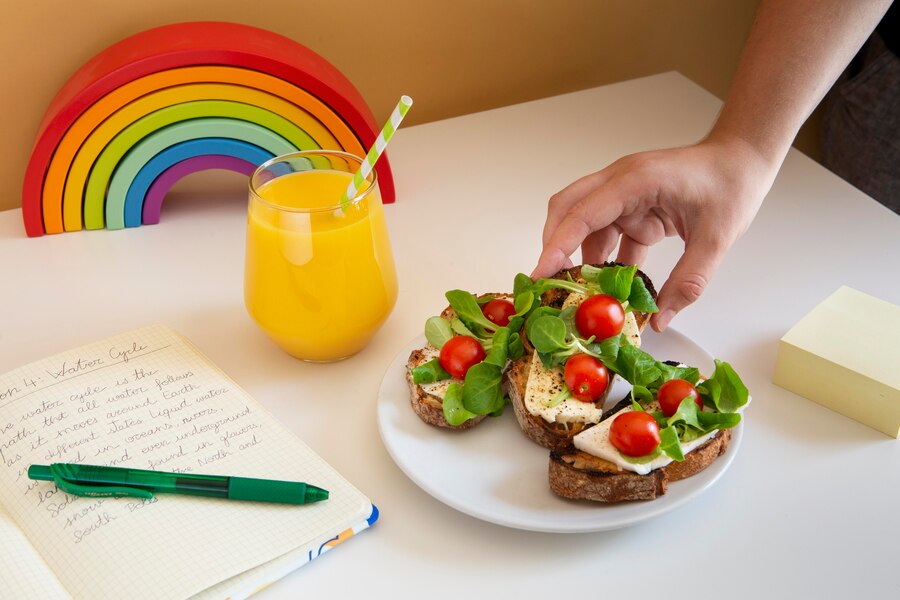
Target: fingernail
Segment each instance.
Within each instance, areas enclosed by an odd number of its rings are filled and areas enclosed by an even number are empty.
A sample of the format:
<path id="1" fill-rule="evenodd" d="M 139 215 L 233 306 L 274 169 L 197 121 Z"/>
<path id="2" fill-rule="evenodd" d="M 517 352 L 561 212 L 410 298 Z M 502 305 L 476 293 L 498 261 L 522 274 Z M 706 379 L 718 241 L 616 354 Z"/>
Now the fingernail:
<path id="1" fill-rule="evenodd" d="M 666 329 L 669 324 L 675 315 L 675 311 L 670 309 L 666 309 L 660 313 L 657 319 L 657 330 L 661 332 Z"/>

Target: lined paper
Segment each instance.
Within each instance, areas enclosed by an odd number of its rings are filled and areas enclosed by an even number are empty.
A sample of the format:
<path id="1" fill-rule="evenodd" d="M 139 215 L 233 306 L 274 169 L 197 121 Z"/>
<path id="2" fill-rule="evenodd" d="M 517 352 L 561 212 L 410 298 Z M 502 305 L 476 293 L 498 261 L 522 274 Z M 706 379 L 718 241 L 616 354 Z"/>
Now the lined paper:
<path id="1" fill-rule="evenodd" d="M 184 338 L 165 326 L 153 326 L 64 353 L 0 376 L 0 503 L 65 589 L 75 597 L 110 598 L 187 597 L 307 545 L 333 536 L 369 515 L 371 502 L 280 424 Z M 96 464 L 171 471 L 306 481 L 331 491 L 329 500 L 299 507 L 164 494 L 149 500 L 122 498 L 77 498 L 57 490 L 53 483 L 28 480 L 27 466 L 54 462 Z"/>

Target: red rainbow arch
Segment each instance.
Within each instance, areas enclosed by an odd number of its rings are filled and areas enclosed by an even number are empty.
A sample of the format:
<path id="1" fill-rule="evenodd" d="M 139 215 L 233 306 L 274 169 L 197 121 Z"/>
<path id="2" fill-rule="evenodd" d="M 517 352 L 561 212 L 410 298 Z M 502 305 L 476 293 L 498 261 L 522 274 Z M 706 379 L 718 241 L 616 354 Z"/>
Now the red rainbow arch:
<path id="1" fill-rule="evenodd" d="M 267 150 L 322 148 L 343 150 L 360 155 L 375 142 L 379 130 L 372 112 L 352 83 L 323 57 L 289 38 L 255 27 L 226 22 L 192 22 L 164 26 L 138 33 L 107 48 L 81 67 L 57 93 L 40 124 L 23 183 L 22 211 L 26 232 L 31 237 L 80 229 L 114 228 L 141 224 L 124 218 L 126 192 L 130 203 L 135 201 L 135 189 L 129 189 L 130 178 L 143 164 L 131 164 L 117 172 L 123 153 L 150 138 L 191 143 L 189 131 L 208 131 L 204 127 L 187 128 L 189 121 L 197 119 L 198 89 L 209 105 L 227 108 L 227 115 L 212 114 L 208 117 L 227 116 L 237 122 L 223 148 L 245 148 L 262 138 L 274 140 Z M 178 174 L 186 174 L 202 168 L 225 168 L 247 172 L 247 155 L 258 156 L 254 150 L 243 153 L 216 152 L 213 136 L 207 135 L 193 146 L 207 153 L 201 156 L 175 152 L 146 157 L 166 179 L 155 186 L 144 180 L 139 190 L 155 189 L 156 219 L 144 217 L 143 223 L 157 222 L 161 187 L 171 185 Z M 395 201 L 393 176 L 386 156 L 376 166 L 384 202 Z M 162 164 L 166 156 L 181 158 L 187 164 Z M 141 206 L 131 206 L 130 215 L 141 215 Z M 115 175 L 117 186 L 107 185 Z M 153 118 L 161 111 L 170 116 Z M 86 202 L 88 186 L 93 194 Z"/>

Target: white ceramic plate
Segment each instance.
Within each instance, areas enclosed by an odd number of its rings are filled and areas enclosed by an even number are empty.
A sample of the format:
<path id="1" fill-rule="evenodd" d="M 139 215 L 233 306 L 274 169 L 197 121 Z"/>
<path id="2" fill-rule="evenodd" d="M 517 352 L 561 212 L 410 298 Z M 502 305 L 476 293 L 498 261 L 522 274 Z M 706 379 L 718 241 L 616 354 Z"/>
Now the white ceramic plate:
<path id="1" fill-rule="evenodd" d="M 533 531 L 570 533 L 609 530 L 633 525 L 672 510 L 697 496 L 718 480 L 730 466 L 741 444 L 743 423 L 736 428 L 726 453 L 697 475 L 669 484 L 667 494 L 654 500 L 607 504 L 562 499 L 550 491 L 548 481 L 549 452 L 526 438 L 519 428 L 510 406 L 500 418 L 489 418 L 471 430 L 459 432 L 440 429 L 424 423 L 411 409 L 405 374 L 406 362 L 411 351 L 426 344 L 424 337 L 418 337 L 399 352 L 386 372 L 379 392 L 377 414 L 382 440 L 394 461 L 411 480 L 436 499 L 468 515 L 500 525 Z M 644 333 L 643 348 L 659 360 L 675 360 L 698 367 L 703 373 L 710 374 L 714 367 L 712 355 L 683 335 L 669 328 L 664 334 Z M 612 403 L 624 397 L 630 387 L 618 378 L 609 398 Z"/>

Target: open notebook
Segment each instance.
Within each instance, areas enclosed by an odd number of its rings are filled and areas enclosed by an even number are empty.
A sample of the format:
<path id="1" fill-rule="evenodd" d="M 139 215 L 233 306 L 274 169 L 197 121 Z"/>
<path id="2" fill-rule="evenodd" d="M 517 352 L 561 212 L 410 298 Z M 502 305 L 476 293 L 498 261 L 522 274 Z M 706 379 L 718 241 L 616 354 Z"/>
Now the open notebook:
<path id="1" fill-rule="evenodd" d="M 378 512 L 367 498 L 271 416 L 182 336 L 164 326 L 152 326 L 81 347 L 0 376 L 0 596 L 19 598 L 244 598 L 372 524 Z M 144 500 L 125 498 L 77 498 L 57 490 L 53 483 L 27 479 L 28 465 L 55 462 L 128 466 L 137 468 L 303 481 L 330 490 L 329 500 L 300 506 L 245 502 L 167 494 Z"/>

